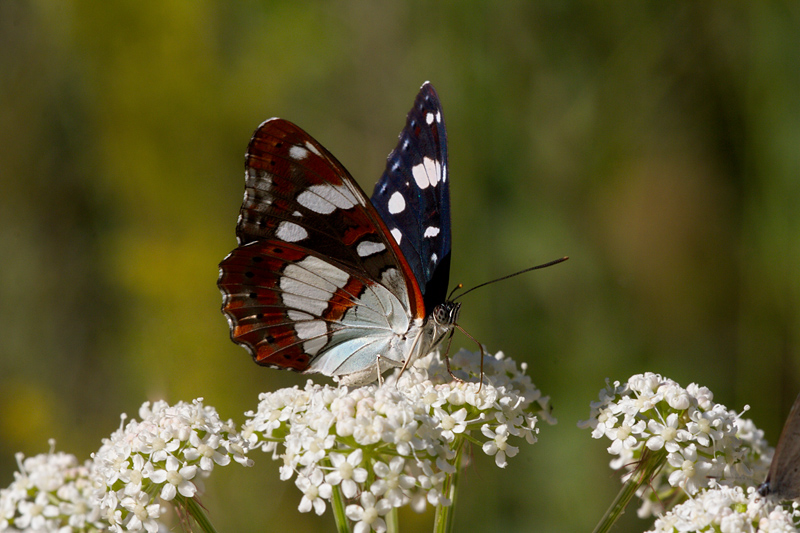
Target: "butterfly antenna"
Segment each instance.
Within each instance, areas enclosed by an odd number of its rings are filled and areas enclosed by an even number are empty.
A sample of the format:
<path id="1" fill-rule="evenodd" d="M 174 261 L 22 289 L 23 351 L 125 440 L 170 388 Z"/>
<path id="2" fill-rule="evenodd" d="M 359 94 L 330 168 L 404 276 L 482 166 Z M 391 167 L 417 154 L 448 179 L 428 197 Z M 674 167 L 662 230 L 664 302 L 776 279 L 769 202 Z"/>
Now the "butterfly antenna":
<path id="1" fill-rule="evenodd" d="M 511 278 L 530 271 L 545 268 L 565 261 L 569 258 L 567 256 L 539 265 L 527 268 L 514 273 L 497 278 L 480 284 L 465 291 L 454 298 L 450 298 L 450 301 L 454 301 L 473 291 L 478 288 L 497 282 Z M 452 297 L 452 293 L 457 289 L 461 288 L 463 284 L 460 284 L 455 287 L 450 296 Z"/>
<path id="2" fill-rule="evenodd" d="M 447 299 L 449 301 L 453 301 L 453 295 L 456 291 L 461 289 L 462 287 L 463 289 L 463 285 L 464 284 L 460 283 L 456 285 L 450 293 Z"/>

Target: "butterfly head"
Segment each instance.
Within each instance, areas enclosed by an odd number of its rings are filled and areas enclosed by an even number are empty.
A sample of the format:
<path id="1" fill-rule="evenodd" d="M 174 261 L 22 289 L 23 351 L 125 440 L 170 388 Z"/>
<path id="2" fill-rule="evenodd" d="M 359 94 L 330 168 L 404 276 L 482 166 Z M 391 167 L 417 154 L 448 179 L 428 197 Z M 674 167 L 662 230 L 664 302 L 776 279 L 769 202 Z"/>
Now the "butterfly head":
<path id="1" fill-rule="evenodd" d="M 434 307 L 432 314 L 433 319 L 437 325 L 443 328 L 449 328 L 456 324 L 460 310 L 461 303 L 450 301 L 446 301 Z"/>

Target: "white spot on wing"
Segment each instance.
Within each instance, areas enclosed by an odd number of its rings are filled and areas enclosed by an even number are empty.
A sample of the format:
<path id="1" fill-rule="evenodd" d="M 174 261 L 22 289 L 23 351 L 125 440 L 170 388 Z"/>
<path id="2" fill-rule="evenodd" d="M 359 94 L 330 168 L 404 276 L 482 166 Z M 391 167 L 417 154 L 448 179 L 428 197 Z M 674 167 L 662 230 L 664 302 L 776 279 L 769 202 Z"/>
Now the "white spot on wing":
<path id="1" fill-rule="evenodd" d="M 307 345 L 321 337 L 323 341 L 327 340 L 326 334 L 328 333 L 328 328 L 322 320 L 313 320 L 314 317 L 301 311 L 291 309 L 286 313 L 290 320 L 295 321 L 294 328 L 298 338 L 303 339 L 310 339 L 312 340 L 302 345 L 307 353 L 311 353 Z M 316 350 L 325 345 L 324 341 Z"/>
<path id="2" fill-rule="evenodd" d="M 322 320 L 313 320 L 309 321 L 296 322 L 294 326 L 297 336 L 301 339 L 313 339 L 317 337 L 324 336 L 327 332 L 327 328 L 325 324 Z"/>
<path id="3" fill-rule="evenodd" d="M 307 149 L 312 152 L 316 155 L 322 157 L 322 155 L 314 145 L 307 141 L 304 143 Z"/>
<path id="4" fill-rule="evenodd" d="M 437 111 L 436 116 L 436 122 L 439 123 L 440 123 L 442 119 L 441 112 L 439 111 Z"/>
<path id="5" fill-rule="evenodd" d="M 285 277 L 281 279 L 281 288 L 285 291 L 282 295 L 283 302 L 287 307 L 303 309 L 316 315 L 321 315 L 328 306 L 328 300 L 334 293 L 321 292 L 318 290 L 314 290 L 296 280 L 289 280 Z M 301 292 L 313 295 L 297 294 Z"/>
<path id="6" fill-rule="evenodd" d="M 357 246 L 357 252 L 360 257 L 365 257 L 381 252 L 386 248 L 383 243 L 379 243 L 367 241 L 361 241 Z"/>
<path id="7" fill-rule="evenodd" d="M 268 191 L 272 186 L 272 175 L 265 171 L 265 170 L 248 167 L 246 170 L 246 184 L 248 186 L 261 191 Z"/>
<path id="8" fill-rule="evenodd" d="M 323 336 L 314 338 L 307 341 L 303 344 L 303 348 L 306 354 L 313 356 L 317 354 L 321 348 L 323 348 L 327 343 L 327 336 Z"/>
<path id="9" fill-rule="evenodd" d="M 401 243 L 402 234 L 398 228 L 393 228 L 390 232 L 399 246 L 400 242 Z"/>
<path id="10" fill-rule="evenodd" d="M 287 310 L 287 315 L 290 320 L 295 321 L 312 320 L 313 316 L 304 312 L 299 311 L 292 309 Z"/>
<path id="11" fill-rule="evenodd" d="M 429 112 L 429 113 L 426 114 L 426 121 L 429 125 L 433 123 L 434 119 L 435 119 L 434 114 Z"/>
<path id="12" fill-rule="evenodd" d="M 346 186 L 342 185 L 317 184 L 310 187 L 298 195 L 297 202 L 307 208 L 319 214 L 331 214 L 336 208 L 347 209 L 351 208 L 359 202 L 352 192 Z"/>
<path id="13" fill-rule="evenodd" d="M 424 157 L 423 162 L 412 167 L 412 174 L 416 183 L 422 190 L 430 186 L 436 186 L 440 180 L 442 168 L 438 161 L 436 161 L 428 157 Z"/>
<path id="14" fill-rule="evenodd" d="M 393 193 L 388 202 L 388 207 L 389 213 L 394 214 L 400 213 L 405 209 L 406 205 L 405 200 L 403 196 L 400 192 Z"/>
<path id="15" fill-rule="evenodd" d="M 428 227 L 427 227 L 424 233 L 424 237 L 433 237 L 437 236 L 440 232 L 440 230 L 438 227 L 430 226 Z"/>
<path id="16" fill-rule="evenodd" d="M 298 146 L 292 146 L 289 151 L 289 156 L 296 160 L 300 160 L 305 159 L 308 155 L 308 150 L 302 147 Z"/>
<path id="17" fill-rule="evenodd" d="M 276 237 L 286 242 L 297 242 L 306 239 L 308 236 L 308 232 L 302 227 L 297 224 L 283 220 L 278 226 L 276 233 Z"/>
<path id="18" fill-rule="evenodd" d="M 307 271 L 307 276 L 323 280 L 332 284 L 337 288 L 345 287 L 350 277 L 347 273 L 328 262 L 314 256 L 309 256 L 293 265 L 289 265 L 286 270 L 293 266 L 300 267 Z"/>
<path id="19" fill-rule="evenodd" d="M 305 319 L 305 312 L 319 317 L 328 306 L 328 302 L 339 287 L 343 287 L 349 279 L 349 275 L 340 269 L 314 256 L 309 256 L 301 261 L 287 266 L 284 270 L 279 285 L 282 292 L 282 298 L 284 305 L 290 309 L 289 316 L 292 320 Z M 297 310 L 297 314 L 293 315 L 291 310 Z"/>

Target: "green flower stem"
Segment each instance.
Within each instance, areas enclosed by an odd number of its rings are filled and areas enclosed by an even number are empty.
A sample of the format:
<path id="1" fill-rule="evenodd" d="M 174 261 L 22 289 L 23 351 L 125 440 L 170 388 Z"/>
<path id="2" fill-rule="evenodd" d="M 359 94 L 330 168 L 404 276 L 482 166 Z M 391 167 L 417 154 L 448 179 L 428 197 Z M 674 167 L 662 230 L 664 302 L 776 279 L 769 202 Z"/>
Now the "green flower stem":
<path id="1" fill-rule="evenodd" d="M 607 533 L 613 525 L 619 518 L 623 514 L 626 507 L 635 494 L 639 487 L 651 481 L 666 462 L 667 453 L 663 448 L 656 452 L 651 452 L 646 447 L 640 459 L 638 469 L 632 473 L 630 478 L 624 485 L 611 505 L 596 527 L 593 533 Z"/>
<path id="2" fill-rule="evenodd" d="M 454 510 L 456 502 L 458 479 L 460 475 L 464 448 L 466 444 L 462 438 L 458 447 L 454 463 L 455 471 L 452 475 L 448 475 L 444 481 L 443 490 L 443 495 L 449 499 L 451 503 L 449 506 L 437 505 L 434 521 L 434 533 L 448 533 L 453 531 L 454 515 Z"/>
<path id="3" fill-rule="evenodd" d="M 394 507 L 385 517 L 385 521 L 387 526 L 387 533 L 399 533 L 400 531 L 398 513 L 398 508 Z"/>
<path id="4" fill-rule="evenodd" d="M 185 508 L 193 519 L 201 531 L 208 533 L 216 533 L 216 530 L 208 518 L 202 505 L 194 498 L 185 498 L 179 495 L 177 495 L 175 499 L 179 505 Z"/>
<path id="5" fill-rule="evenodd" d="M 349 522 L 346 516 L 345 511 L 344 499 L 340 485 L 335 485 L 332 492 L 331 505 L 338 533 L 350 533 L 350 529 Z"/>

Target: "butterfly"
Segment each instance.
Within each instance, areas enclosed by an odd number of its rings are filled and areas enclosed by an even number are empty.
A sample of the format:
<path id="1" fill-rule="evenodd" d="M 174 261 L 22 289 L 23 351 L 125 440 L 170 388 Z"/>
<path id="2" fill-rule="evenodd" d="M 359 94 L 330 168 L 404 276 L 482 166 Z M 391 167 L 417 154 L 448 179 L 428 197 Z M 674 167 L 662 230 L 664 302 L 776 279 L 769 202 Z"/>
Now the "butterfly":
<path id="1" fill-rule="evenodd" d="M 788 416 L 778 442 L 766 480 L 757 489 L 760 495 L 765 497 L 771 495 L 781 500 L 791 500 L 800 498 L 800 395 L 798 395 Z"/>
<path id="2" fill-rule="evenodd" d="M 432 352 L 454 328 L 461 305 L 447 298 L 451 252 L 450 203 L 446 130 L 439 97 L 431 84 L 426 82 L 419 90 L 395 149 L 390 153 L 385 170 L 369 199 L 341 163 L 323 146 L 298 126 L 279 118 L 268 119 L 256 129 L 245 155 L 245 192 L 236 228 L 238 247 L 221 261 L 218 286 L 223 296 L 222 310 L 228 321 L 233 341 L 247 349 L 258 365 L 334 377 L 342 385 L 358 386 L 377 380 L 388 368 L 406 367 L 417 358 Z"/>

